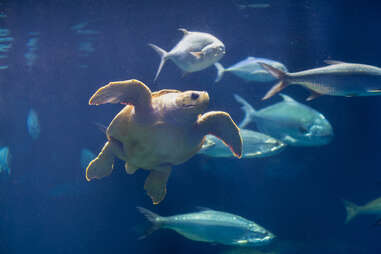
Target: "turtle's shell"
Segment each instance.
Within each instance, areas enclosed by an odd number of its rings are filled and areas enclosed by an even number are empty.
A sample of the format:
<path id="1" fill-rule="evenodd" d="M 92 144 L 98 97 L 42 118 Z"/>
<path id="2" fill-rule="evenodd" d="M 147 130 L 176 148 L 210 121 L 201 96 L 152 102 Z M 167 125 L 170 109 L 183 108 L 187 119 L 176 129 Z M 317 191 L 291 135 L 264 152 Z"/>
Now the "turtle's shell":
<path id="1" fill-rule="evenodd" d="M 157 168 L 163 165 L 175 165 L 180 164 L 189 159 L 200 150 L 202 145 L 204 136 L 198 129 L 196 124 L 199 112 L 195 114 L 188 113 L 176 108 L 178 106 L 173 104 L 174 100 L 185 93 L 175 90 L 162 90 L 152 94 L 152 112 L 136 112 L 134 106 L 130 105 L 125 106 L 115 117 L 107 129 L 107 138 L 119 141 L 123 152 L 123 157 L 117 155 L 119 159 L 127 161 L 128 166 L 145 169 L 152 169 Z M 208 106 L 206 102 L 205 108 Z M 203 93 L 207 96 L 207 93 Z"/>

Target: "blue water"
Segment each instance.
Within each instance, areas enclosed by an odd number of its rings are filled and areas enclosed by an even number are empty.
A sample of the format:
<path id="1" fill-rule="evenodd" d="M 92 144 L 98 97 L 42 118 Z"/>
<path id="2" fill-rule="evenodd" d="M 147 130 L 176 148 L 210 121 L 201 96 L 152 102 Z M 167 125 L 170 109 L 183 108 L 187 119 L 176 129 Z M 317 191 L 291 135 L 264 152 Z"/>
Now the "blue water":
<path id="1" fill-rule="evenodd" d="M 216 71 L 214 67 L 182 77 L 181 71 L 170 61 L 166 63 L 155 85 L 153 80 L 160 58 L 147 44 L 154 43 L 169 51 L 183 35 L 175 29 L 180 28 L 211 33 L 223 41 L 227 52 L 220 63 L 229 66 L 249 56 L 269 58 L 284 63 L 290 71 L 296 71 L 322 66 L 325 58 L 380 66 L 380 4 L 373 2 L 345 1 L 270 1 L 270 8 L 241 10 L 231 1 L 105 1 L 101 0 L 65 1 L 4 1 L 0 2 L 0 28 L 8 29 L 13 40 L 7 43 L 6 58 L 0 58 L 0 79 L 0 146 L 9 146 L 12 156 L 12 173 L 0 175 L 0 253 L 220 253 L 229 248 L 188 240 L 172 231 L 160 230 L 142 241 L 137 240 L 146 220 L 136 211 L 136 206 L 146 207 L 162 215 L 170 215 L 194 211 L 197 205 L 234 213 L 255 221 L 277 235 L 283 247 L 276 253 L 381 253 L 381 227 L 373 226 L 377 216 L 360 216 L 345 226 L 345 210 L 341 200 L 346 199 L 361 204 L 380 197 L 381 191 L 380 151 L 381 135 L 380 97 L 347 98 L 323 96 L 307 104 L 323 113 L 333 126 L 335 134 L 333 142 L 326 146 L 307 148 L 289 147 L 275 157 L 247 160 L 213 159 L 197 155 L 185 163 L 175 167 L 169 181 L 167 198 L 159 205 L 154 207 L 142 188 L 147 172 L 139 171 L 131 177 L 124 172 L 124 162 L 117 161 L 112 175 L 99 181 L 86 182 L 80 160 L 80 149 L 87 148 L 98 154 L 106 139 L 96 124 L 107 125 L 123 106 L 117 105 L 88 106 L 88 98 L 100 87 L 111 81 L 135 78 L 144 82 L 153 90 L 168 88 L 183 90 L 207 90 L 211 97 L 210 110 L 227 110 L 238 123 L 244 116 L 232 93 L 243 95 L 255 108 L 262 108 L 280 100 L 279 95 L 264 103 L 260 99 L 272 84 L 247 83 L 228 73 L 215 85 Z M 38 113 L 41 131 L 36 141 L 27 133 L 26 120 L 31 107 Z M 294 86 L 284 91 L 300 102 L 309 95 L 304 88 Z M 78 32 L 72 27 L 83 23 L 87 32 Z"/>

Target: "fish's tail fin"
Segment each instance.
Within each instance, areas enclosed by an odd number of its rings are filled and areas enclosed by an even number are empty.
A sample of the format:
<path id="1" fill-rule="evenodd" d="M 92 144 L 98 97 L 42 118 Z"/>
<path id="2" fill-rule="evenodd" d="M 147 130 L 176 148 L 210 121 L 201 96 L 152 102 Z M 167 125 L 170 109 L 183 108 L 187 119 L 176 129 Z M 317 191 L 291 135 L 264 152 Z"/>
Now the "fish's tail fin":
<path id="1" fill-rule="evenodd" d="M 345 222 L 346 223 L 347 223 L 353 219 L 359 212 L 359 206 L 351 202 L 344 200 L 343 201 L 347 214 L 347 216 Z"/>
<path id="2" fill-rule="evenodd" d="M 139 237 L 139 240 L 146 238 L 149 235 L 155 231 L 161 228 L 162 224 L 162 217 L 157 214 L 156 214 L 149 210 L 142 207 L 137 207 L 137 210 L 145 216 L 147 220 L 151 223 L 151 226 L 146 229 L 143 235 Z"/>
<path id="3" fill-rule="evenodd" d="M 219 82 L 222 78 L 223 75 L 225 71 L 224 67 L 221 65 L 223 64 L 221 64 L 217 62 L 218 63 L 214 63 L 215 68 L 216 66 L 217 72 L 217 76 L 215 80 L 215 82 Z"/>
<path id="4" fill-rule="evenodd" d="M 261 67 L 268 71 L 271 75 L 280 80 L 279 81 L 279 82 L 270 89 L 263 98 L 263 100 L 264 100 L 268 99 L 288 86 L 288 84 L 287 80 L 288 74 L 285 72 L 265 63 L 260 62 L 258 63 L 262 66 Z"/>
<path id="5" fill-rule="evenodd" d="M 241 108 L 244 112 L 245 115 L 243 120 L 242 121 L 239 125 L 239 128 L 245 128 L 248 124 L 252 122 L 256 114 L 256 110 L 245 100 L 240 96 L 236 94 L 234 94 L 234 97 L 237 102 L 241 104 Z"/>
<path id="6" fill-rule="evenodd" d="M 158 53 L 161 59 L 159 66 L 154 79 L 154 81 L 155 83 L 161 71 L 164 64 L 168 58 L 168 52 L 167 52 L 159 47 L 155 45 L 150 43 L 151 44 L 147 44 L 151 47 Z"/>

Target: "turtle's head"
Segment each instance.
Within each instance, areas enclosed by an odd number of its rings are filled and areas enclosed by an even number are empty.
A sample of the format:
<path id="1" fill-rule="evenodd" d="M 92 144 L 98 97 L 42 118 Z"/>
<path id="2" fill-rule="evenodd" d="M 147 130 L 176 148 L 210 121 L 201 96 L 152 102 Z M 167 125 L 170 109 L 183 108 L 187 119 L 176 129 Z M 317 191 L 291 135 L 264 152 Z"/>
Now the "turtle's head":
<path id="1" fill-rule="evenodd" d="M 179 93 L 176 98 L 176 100 L 177 110 L 178 110 L 187 115 L 193 116 L 194 115 L 196 116 L 202 113 L 207 109 L 209 102 L 209 96 L 207 92 L 203 91 L 184 91 L 186 92 Z"/>

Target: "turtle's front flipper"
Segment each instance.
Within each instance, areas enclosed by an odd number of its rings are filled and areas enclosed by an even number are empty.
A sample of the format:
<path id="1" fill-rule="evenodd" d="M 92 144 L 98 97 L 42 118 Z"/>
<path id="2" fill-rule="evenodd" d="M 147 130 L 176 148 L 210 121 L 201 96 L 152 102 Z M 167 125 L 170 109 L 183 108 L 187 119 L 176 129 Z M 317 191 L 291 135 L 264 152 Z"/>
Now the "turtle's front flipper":
<path id="1" fill-rule="evenodd" d="M 108 176 L 112 172 L 113 168 L 114 161 L 115 155 L 115 151 L 118 151 L 119 148 L 117 143 L 114 142 L 116 141 L 111 140 L 107 142 L 106 143 L 97 157 L 93 160 L 90 163 L 86 169 L 86 177 L 87 181 L 90 181 L 95 178 L 98 179 Z"/>
<path id="2" fill-rule="evenodd" d="M 222 140 L 231 150 L 236 157 L 240 158 L 242 154 L 242 139 L 239 132 L 239 129 L 228 113 L 220 111 L 212 111 L 202 115 L 197 122 L 203 136 L 204 135 L 211 134 Z"/>
<path id="3" fill-rule="evenodd" d="M 153 204 L 159 204 L 164 198 L 166 194 L 166 185 L 171 172 L 171 168 L 172 167 L 169 166 L 165 167 L 161 167 L 160 169 L 156 170 L 151 170 L 150 173 L 146 179 L 145 183 L 144 188 L 152 200 Z"/>
<path id="4" fill-rule="evenodd" d="M 129 104 L 134 105 L 136 110 L 147 110 L 151 109 L 151 92 L 149 88 L 143 83 L 137 80 L 134 79 L 130 80 L 111 82 L 97 90 L 90 99 L 89 102 L 90 105 L 97 105 L 109 103 L 114 103 Z"/>

